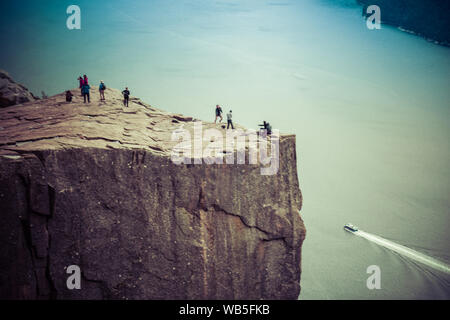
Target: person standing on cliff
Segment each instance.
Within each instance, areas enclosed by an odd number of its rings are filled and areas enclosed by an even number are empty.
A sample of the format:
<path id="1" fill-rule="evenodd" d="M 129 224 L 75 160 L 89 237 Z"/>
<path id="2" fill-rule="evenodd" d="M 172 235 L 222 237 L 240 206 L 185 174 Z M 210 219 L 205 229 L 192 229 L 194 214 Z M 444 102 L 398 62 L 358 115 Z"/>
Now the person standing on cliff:
<path id="1" fill-rule="evenodd" d="M 231 109 L 227 115 L 227 128 L 228 130 L 231 124 L 232 129 L 234 129 L 233 123 L 232 120 L 232 111 Z"/>
<path id="2" fill-rule="evenodd" d="M 104 92 L 106 88 L 105 84 L 104 83 L 102 79 L 100 82 L 99 88 L 100 96 L 100 100 L 104 100 L 103 101 L 105 100 Z"/>
<path id="3" fill-rule="evenodd" d="M 84 84 L 88 84 L 88 79 L 87 75 L 83 75 L 83 78 Z"/>
<path id="4" fill-rule="evenodd" d="M 83 84 L 84 86 L 84 81 L 82 77 L 80 75 L 78 78 L 79 81 L 79 85 L 81 96 L 83 96 L 82 90 Z"/>
<path id="5" fill-rule="evenodd" d="M 90 103 L 90 86 L 86 83 L 85 82 L 82 88 L 82 91 L 84 99 L 84 102 L 85 104 L 87 99 L 88 103 Z"/>
<path id="6" fill-rule="evenodd" d="M 223 112 L 221 107 L 218 105 L 216 105 L 215 113 L 216 115 L 215 120 L 215 124 L 216 122 L 218 117 L 220 117 L 219 123 L 220 122 L 223 120 L 222 113 Z"/>
<path id="7" fill-rule="evenodd" d="M 128 89 L 128 87 L 126 87 L 125 90 L 122 91 L 122 93 L 124 97 L 124 106 L 128 107 L 128 104 L 130 92 Z"/>

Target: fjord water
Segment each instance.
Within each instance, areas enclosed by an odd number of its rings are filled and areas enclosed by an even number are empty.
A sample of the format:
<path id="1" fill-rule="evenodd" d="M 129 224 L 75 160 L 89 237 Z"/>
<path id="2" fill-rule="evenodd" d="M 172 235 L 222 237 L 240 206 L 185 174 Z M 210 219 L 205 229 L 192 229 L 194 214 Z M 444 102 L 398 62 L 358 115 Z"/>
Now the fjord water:
<path id="1" fill-rule="evenodd" d="M 103 78 L 107 86 L 122 88 L 127 85 L 133 94 L 157 107 L 210 121 L 214 119 L 214 105 L 221 104 L 226 112 L 232 108 L 235 122 L 254 129 L 265 119 L 281 132 L 296 133 L 299 179 L 304 201 L 301 213 L 308 230 L 302 253 L 302 291 L 299 299 L 450 299 L 450 279 L 448 275 L 343 230 L 343 224 L 351 222 L 367 232 L 448 263 L 450 259 L 450 124 L 450 49 L 384 25 L 381 30 L 368 30 L 361 15 L 361 8 L 351 0 L 273 0 L 161 1 L 78 1 L 82 14 L 82 30 L 66 29 L 66 9 L 70 2 L 2 2 L 2 30 L 6 25 L 10 31 L 1 35 L 0 66 L 36 93 L 54 94 L 76 86 L 76 76 L 86 73 L 94 85 Z M 381 271 L 381 290 L 370 290 L 366 287 L 367 267 L 377 264 Z"/>

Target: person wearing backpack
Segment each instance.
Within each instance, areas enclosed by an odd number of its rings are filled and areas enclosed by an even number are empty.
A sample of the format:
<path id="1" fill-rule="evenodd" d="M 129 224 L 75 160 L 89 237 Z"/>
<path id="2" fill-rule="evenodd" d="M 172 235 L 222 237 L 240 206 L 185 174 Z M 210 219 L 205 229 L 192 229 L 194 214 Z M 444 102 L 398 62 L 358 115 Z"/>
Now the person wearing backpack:
<path id="1" fill-rule="evenodd" d="M 124 106 L 128 107 L 128 104 L 130 92 L 128 89 L 128 87 L 126 87 L 125 90 L 122 91 L 122 93 L 124 97 L 124 102 L 123 100 Z"/>
<path id="2" fill-rule="evenodd" d="M 85 82 L 82 88 L 82 91 L 84 99 L 84 102 L 85 104 L 87 99 L 88 103 L 90 103 L 90 86 L 86 83 Z"/>
<path id="3" fill-rule="evenodd" d="M 100 100 L 104 100 L 103 101 L 105 100 L 104 92 L 106 88 L 105 84 L 104 83 L 102 79 L 100 82 L 99 88 L 100 96 Z"/>

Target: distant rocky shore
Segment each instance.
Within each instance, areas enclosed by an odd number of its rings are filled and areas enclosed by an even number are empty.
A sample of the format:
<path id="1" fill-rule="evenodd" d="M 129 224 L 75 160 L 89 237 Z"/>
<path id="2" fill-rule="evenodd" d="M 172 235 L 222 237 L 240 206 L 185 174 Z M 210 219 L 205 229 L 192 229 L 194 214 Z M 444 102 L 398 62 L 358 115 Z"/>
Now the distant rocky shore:
<path id="1" fill-rule="evenodd" d="M 447 15 L 450 11 L 450 1 L 444 0 L 403 0 L 399 1 L 387 0 L 356 0 L 359 4 L 363 5 L 363 14 L 365 14 L 367 6 L 376 5 L 380 7 L 381 11 L 381 18 L 382 22 L 393 26 L 399 27 L 400 30 L 416 34 L 436 43 L 441 45 L 450 46 L 450 20 Z"/>

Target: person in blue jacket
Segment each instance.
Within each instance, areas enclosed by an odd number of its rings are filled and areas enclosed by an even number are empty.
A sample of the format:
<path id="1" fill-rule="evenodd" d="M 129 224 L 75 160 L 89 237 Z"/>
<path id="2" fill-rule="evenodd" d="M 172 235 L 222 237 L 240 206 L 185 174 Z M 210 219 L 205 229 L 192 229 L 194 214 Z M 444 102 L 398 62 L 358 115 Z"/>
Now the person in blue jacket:
<path id="1" fill-rule="evenodd" d="M 99 99 L 104 101 L 105 99 L 104 92 L 106 88 L 105 84 L 104 83 L 102 79 L 99 86 L 100 97 L 101 98 Z"/>
<path id="2" fill-rule="evenodd" d="M 85 104 L 87 99 L 88 103 L 90 103 L 90 88 L 89 84 L 85 83 L 84 82 L 82 89 L 82 91 L 84 99 L 84 102 Z"/>

